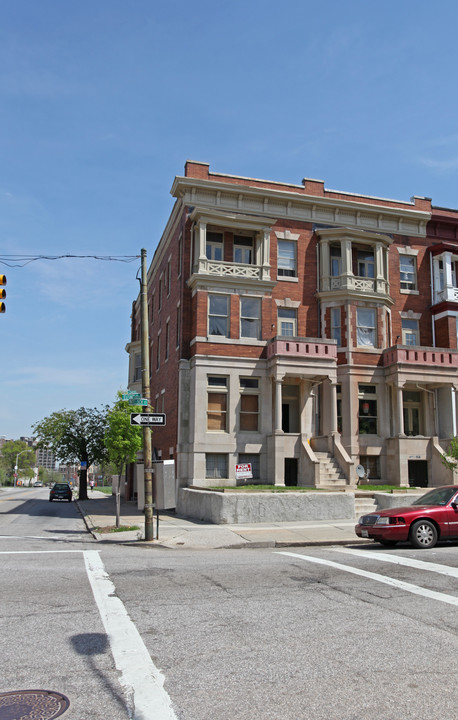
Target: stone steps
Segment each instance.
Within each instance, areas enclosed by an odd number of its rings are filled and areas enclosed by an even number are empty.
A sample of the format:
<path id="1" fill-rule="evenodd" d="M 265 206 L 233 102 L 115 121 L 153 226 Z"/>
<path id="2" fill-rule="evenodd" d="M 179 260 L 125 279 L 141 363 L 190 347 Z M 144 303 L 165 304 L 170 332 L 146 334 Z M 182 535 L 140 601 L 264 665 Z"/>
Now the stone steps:
<path id="1" fill-rule="evenodd" d="M 315 452 L 316 457 L 320 463 L 320 481 L 319 486 L 329 488 L 341 488 L 347 486 L 347 480 L 334 457 L 328 452 Z"/>

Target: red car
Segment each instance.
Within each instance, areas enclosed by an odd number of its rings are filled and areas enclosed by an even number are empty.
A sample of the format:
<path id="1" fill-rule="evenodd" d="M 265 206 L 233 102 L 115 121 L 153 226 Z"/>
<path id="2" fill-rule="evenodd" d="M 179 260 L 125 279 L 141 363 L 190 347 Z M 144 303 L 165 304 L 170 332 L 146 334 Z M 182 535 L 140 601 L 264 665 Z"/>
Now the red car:
<path id="1" fill-rule="evenodd" d="M 439 540 L 458 538 L 458 486 L 443 486 L 431 490 L 408 506 L 377 511 L 360 517 L 358 523 L 355 527 L 357 537 L 372 539 L 386 546 L 393 546 L 400 542 L 410 542 L 415 548 L 433 548 Z"/>

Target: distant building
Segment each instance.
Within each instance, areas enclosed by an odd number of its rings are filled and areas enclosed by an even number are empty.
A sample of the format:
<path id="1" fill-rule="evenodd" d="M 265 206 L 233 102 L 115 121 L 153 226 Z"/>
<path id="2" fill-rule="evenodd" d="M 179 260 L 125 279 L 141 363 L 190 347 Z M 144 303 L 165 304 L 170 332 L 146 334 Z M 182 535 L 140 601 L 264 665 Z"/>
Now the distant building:
<path id="1" fill-rule="evenodd" d="M 36 451 L 36 458 L 37 466 L 45 468 L 49 470 L 55 470 L 55 458 L 53 453 L 49 450 L 42 448 L 37 448 Z"/>
<path id="2" fill-rule="evenodd" d="M 440 462 L 451 437 L 457 434 L 458 337 L 458 211 L 433 207 L 429 198 L 415 197 L 408 202 L 325 189 L 323 181 L 306 179 L 297 185 L 211 172 L 207 163 L 187 162 L 184 176 L 176 177 L 171 191 L 176 201 L 149 268 L 148 283 L 151 397 L 155 412 L 166 412 L 167 426 L 153 430 L 153 445 L 160 459 L 174 459 L 180 486 L 236 485 L 236 465 L 251 463 L 254 483 L 338 488 L 356 484 L 358 464 L 366 470 L 369 480 L 400 485 L 430 486 L 453 482 L 453 474 Z M 140 297 L 133 304 L 131 340 L 126 348 L 129 355 L 129 388 L 141 391 Z M 135 473 L 132 469 L 129 493 L 135 492 Z"/>

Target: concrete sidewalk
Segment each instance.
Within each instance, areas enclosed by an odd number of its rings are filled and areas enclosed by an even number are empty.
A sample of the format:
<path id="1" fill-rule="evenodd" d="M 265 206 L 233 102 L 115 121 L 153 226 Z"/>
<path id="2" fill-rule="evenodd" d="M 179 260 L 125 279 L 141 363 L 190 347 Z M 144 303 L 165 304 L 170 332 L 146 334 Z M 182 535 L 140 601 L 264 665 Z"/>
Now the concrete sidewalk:
<path id="1" fill-rule="evenodd" d="M 156 538 L 157 524 L 154 516 L 154 540 L 147 544 L 153 547 L 207 549 L 253 547 L 305 546 L 357 543 L 368 543 L 355 536 L 354 529 L 355 521 L 345 520 L 263 523 L 256 523 L 248 525 L 217 525 L 177 516 L 173 512 L 159 512 L 159 539 Z M 120 532 L 103 532 L 103 530 L 115 526 L 116 510 L 115 498 L 94 490 L 87 501 L 76 501 L 88 529 L 97 540 L 112 543 L 130 543 L 144 541 L 144 516 L 134 503 L 121 501 L 120 522 L 122 526 L 136 526 L 140 529 Z"/>

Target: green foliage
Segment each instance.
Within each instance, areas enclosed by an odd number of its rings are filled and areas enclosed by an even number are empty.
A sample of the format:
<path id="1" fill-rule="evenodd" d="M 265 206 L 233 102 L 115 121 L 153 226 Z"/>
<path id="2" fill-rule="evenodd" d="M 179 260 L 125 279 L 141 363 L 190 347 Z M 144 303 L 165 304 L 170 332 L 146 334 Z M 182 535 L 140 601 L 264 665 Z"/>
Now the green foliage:
<path id="1" fill-rule="evenodd" d="M 450 441 L 447 456 L 442 456 L 442 462 L 448 469 L 453 470 L 458 470 L 458 437 L 454 436 Z"/>
<path id="2" fill-rule="evenodd" d="M 126 463 L 135 461 L 138 452 L 142 446 L 142 428 L 130 425 L 130 413 L 141 412 L 141 408 L 136 406 L 129 405 L 129 403 L 121 398 L 121 393 L 118 393 L 118 398 L 113 407 L 108 411 L 107 418 L 107 427 L 105 435 L 105 445 L 107 450 L 108 460 L 115 465 L 119 476 L 121 476 Z"/>
<path id="3" fill-rule="evenodd" d="M 28 446 L 26 442 L 18 440 L 5 441 L 1 451 L 0 464 L 4 476 L 7 482 L 13 483 L 14 470 L 17 458 L 18 473 L 30 478 L 33 477 L 33 468 L 35 465 L 36 459 L 34 450 Z"/>
<path id="4" fill-rule="evenodd" d="M 95 408 L 89 409 L 82 407 L 77 410 L 61 410 L 54 413 L 33 425 L 34 432 L 39 438 L 39 446 L 51 450 L 57 459 L 61 460 L 64 464 L 87 463 L 87 468 L 80 472 L 80 499 L 87 499 L 87 469 L 91 464 L 104 462 L 107 456 L 104 438 L 106 432 L 108 407 L 104 406 L 100 410 Z"/>

